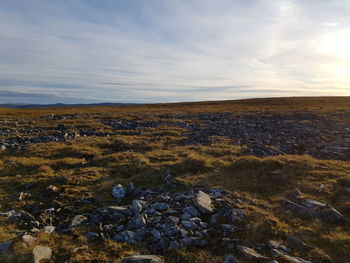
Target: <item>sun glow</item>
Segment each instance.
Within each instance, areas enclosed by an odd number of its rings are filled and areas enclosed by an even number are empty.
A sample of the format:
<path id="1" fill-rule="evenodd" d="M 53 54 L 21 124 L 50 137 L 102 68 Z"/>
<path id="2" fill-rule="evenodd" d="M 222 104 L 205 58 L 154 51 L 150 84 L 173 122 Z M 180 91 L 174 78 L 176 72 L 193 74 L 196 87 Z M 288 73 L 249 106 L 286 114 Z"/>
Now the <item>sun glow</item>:
<path id="1" fill-rule="evenodd" d="M 321 64 L 320 67 L 323 76 L 336 85 L 343 88 L 347 91 L 348 95 L 350 95 L 350 28 L 345 30 L 340 30 L 330 34 L 325 35 L 320 43 L 318 50 L 319 53 L 327 58 L 327 61 Z"/>
<path id="2" fill-rule="evenodd" d="M 320 47 L 320 51 L 322 51 L 322 53 L 325 53 L 338 58 L 350 61 L 350 29 L 346 29 L 348 30 L 343 30 L 332 33 L 325 36 L 322 41 Z"/>

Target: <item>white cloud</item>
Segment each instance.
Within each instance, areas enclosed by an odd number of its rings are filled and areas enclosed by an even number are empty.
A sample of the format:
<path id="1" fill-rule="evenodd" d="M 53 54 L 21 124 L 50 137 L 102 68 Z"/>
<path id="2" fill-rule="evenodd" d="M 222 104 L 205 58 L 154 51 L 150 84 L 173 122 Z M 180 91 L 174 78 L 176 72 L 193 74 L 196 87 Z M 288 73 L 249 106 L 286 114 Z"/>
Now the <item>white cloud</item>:
<path id="1" fill-rule="evenodd" d="M 26 2 L 15 0 L 4 4 L 0 8 L 0 83 L 0 90 L 7 90 L 32 92 L 60 94 L 60 101 L 66 97 L 79 99 L 142 102 L 224 99 L 247 97 L 295 95 L 333 95 L 334 87 L 338 87 L 336 95 L 350 95 L 346 87 L 350 82 L 343 67 L 349 66 L 349 57 L 340 61 L 332 52 L 319 48 L 327 37 L 350 28 L 350 19 L 345 15 L 350 9 L 350 4 L 343 0 L 327 1 L 282 0 L 278 1 L 262 0 L 237 1 L 227 0 L 214 1 L 210 0 L 174 1 L 170 0 L 140 1 L 105 1 L 94 6 L 88 1 L 54 1 L 34 0 Z M 22 85 L 9 85 L 9 80 Z M 234 88 L 230 89 L 215 88 L 224 86 Z M 117 85 L 107 85 L 103 83 L 120 83 Z"/>

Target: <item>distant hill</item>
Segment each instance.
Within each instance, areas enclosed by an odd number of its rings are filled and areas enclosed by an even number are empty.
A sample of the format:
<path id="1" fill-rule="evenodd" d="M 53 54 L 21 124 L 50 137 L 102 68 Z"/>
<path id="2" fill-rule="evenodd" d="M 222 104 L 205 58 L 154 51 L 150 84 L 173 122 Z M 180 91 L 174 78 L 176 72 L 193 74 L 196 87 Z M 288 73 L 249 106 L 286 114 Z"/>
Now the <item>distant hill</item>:
<path id="1" fill-rule="evenodd" d="M 92 106 L 112 106 L 131 105 L 136 105 L 136 103 L 101 103 L 81 104 L 65 104 L 61 103 L 51 104 L 31 104 L 9 103 L 7 104 L 0 104 L 0 108 L 50 108 L 69 107 L 73 107 Z"/>

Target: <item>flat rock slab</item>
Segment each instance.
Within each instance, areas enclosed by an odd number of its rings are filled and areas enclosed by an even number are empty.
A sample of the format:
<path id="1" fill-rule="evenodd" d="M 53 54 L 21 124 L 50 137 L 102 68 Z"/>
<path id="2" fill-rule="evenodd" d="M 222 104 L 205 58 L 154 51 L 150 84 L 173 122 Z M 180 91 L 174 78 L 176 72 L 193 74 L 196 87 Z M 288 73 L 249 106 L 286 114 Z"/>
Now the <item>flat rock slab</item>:
<path id="1" fill-rule="evenodd" d="M 163 263 L 164 261 L 160 257 L 152 255 L 135 255 L 133 256 L 124 258 L 122 261 L 122 263 Z"/>
<path id="2" fill-rule="evenodd" d="M 214 212 L 214 211 L 211 198 L 209 195 L 201 191 L 198 191 L 197 196 L 196 194 L 195 204 L 198 209 L 203 213 L 209 214 Z"/>
<path id="3" fill-rule="evenodd" d="M 291 201 L 285 198 L 283 202 L 287 209 L 292 211 L 300 217 L 306 219 L 314 219 L 318 218 L 322 220 L 336 223 L 337 222 L 341 222 L 345 220 L 345 217 L 338 211 L 333 207 L 329 205 L 314 200 L 302 199 L 297 202 Z"/>
<path id="4" fill-rule="evenodd" d="M 52 255 L 52 249 L 48 247 L 44 246 L 35 246 L 33 250 L 34 262 L 36 263 L 40 263 L 41 260 L 45 259 L 50 260 Z"/>
<path id="5" fill-rule="evenodd" d="M 262 255 L 255 250 L 255 249 L 243 246 L 237 246 L 238 251 L 247 259 L 252 260 L 259 262 L 261 261 L 264 262 L 266 260 L 268 260 L 268 258 Z"/>

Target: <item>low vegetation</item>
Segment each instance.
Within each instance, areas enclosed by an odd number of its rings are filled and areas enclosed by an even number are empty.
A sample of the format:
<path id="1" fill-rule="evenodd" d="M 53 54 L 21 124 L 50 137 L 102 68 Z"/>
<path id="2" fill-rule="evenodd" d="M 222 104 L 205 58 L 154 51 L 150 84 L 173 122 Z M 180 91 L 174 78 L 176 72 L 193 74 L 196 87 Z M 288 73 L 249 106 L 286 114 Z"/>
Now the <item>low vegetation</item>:
<path id="1" fill-rule="evenodd" d="M 274 240 L 283 240 L 286 235 L 296 235 L 315 249 L 296 256 L 315 262 L 350 262 L 350 222 L 346 221 L 339 224 L 317 220 L 306 220 L 295 216 L 281 205 L 288 194 L 297 188 L 308 198 L 326 203 L 336 208 L 345 218 L 350 219 L 350 161 L 340 159 L 322 159 L 307 155 L 292 155 L 258 156 L 246 154 L 247 145 L 242 145 L 224 136 L 212 136 L 210 144 L 192 144 L 186 141 L 188 137 L 186 129 L 166 123 L 159 127 L 148 127 L 136 130 L 116 129 L 100 121 L 105 119 L 155 121 L 161 120 L 160 115 L 170 115 L 170 121 L 176 122 L 201 123 L 198 119 L 184 116 L 189 114 L 227 112 L 238 114 L 270 114 L 292 112 L 297 113 L 306 112 L 335 119 L 350 127 L 350 98 L 284 98 L 215 102 L 99 107 L 43 109 L 0 109 L 0 120 L 15 120 L 18 127 L 41 127 L 46 133 L 61 124 L 69 126 L 69 131 L 85 129 L 108 133 L 110 136 L 82 136 L 61 141 L 34 143 L 16 150 L 8 149 L 0 151 L 0 212 L 30 210 L 36 208 L 48 208 L 57 201 L 62 207 L 71 207 L 72 216 L 84 213 L 98 207 L 115 205 L 116 201 L 111 194 L 112 187 L 119 183 L 127 187 L 131 181 L 138 188 L 150 188 L 162 185 L 165 173 L 170 172 L 178 183 L 176 191 L 199 187 L 211 187 L 224 188 L 238 199 L 251 201 L 241 203 L 245 213 L 245 227 L 234 236 L 252 244 Z M 121 262 L 123 257 L 139 253 L 146 254 L 152 253 L 142 244 L 119 243 L 109 240 L 103 241 L 90 241 L 84 235 L 90 229 L 78 229 L 71 235 L 54 232 L 50 234 L 40 233 L 36 236 L 38 243 L 52 248 L 54 262 Z M 0 254 L 0 262 L 30 262 L 32 258 L 32 247 L 25 246 L 21 240 L 18 227 L 4 217 L 0 217 L 0 243 L 9 240 L 14 240 L 11 254 Z M 228 253 L 207 248 L 171 250 L 163 256 L 167 262 L 222 262 Z M 84 197 L 97 197 L 101 200 L 98 204 L 75 205 Z M 49 119 L 53 115 L 73 114 L 77 116 L 71 119 Z M 57 195 L 45 195 L 49 186 L 56 187 Z M 19 200 L 20 192 L 30 192 L 31 198 Z M 0 134 L 0 141 L 20 134 Z M 20 136 L 35 136 L 35 133 Z"/>

